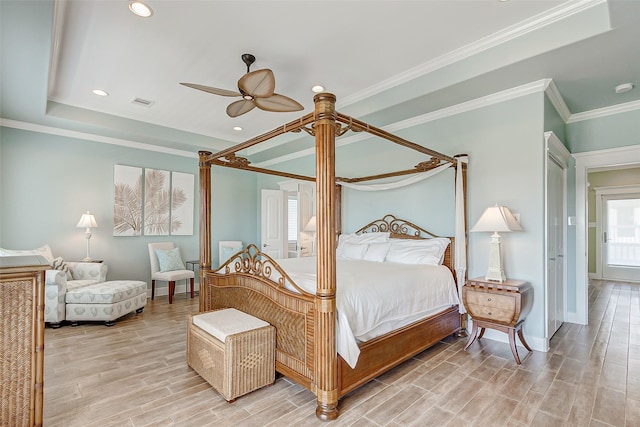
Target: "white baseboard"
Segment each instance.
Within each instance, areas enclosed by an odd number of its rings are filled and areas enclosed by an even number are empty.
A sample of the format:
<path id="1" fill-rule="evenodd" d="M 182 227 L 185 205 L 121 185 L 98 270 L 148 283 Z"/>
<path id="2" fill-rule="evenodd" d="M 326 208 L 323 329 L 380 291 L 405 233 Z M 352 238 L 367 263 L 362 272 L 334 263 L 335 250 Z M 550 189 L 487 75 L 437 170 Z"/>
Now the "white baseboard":
<path id="1" fill-rule="evenodd" d="M 576 312 L 567 312 L 565 322 L 567 323 L 571 323 L 583 325 L 584 325 L 588 324 L 583 322 L 578 317 Z"/>
<path id="2" fill-rule="evenodd" d="M 543 352 L 548 352 L 549 348 L 548 340 L 541 338 L 531 336 L 524 334 L 525 338 L 528 344 L 533 350 Z M 490 329 L 485 329 L 485 334 L 483 335 L 483 339 L 487 338 L 496 341 L 505 343 L 509 343 L 508 335 L 499 331 L 494 330 Z M 524 348 L 520 342 L 518 337 L 516 340 L 516 346 Z"/>
<path id="3" fill-rule="evenodd" d="M 524 334 L 527 343 L 534 351 L 547 352 L 549 351 L 549 340 L 543 338 L 535 337 Z M 508 335 L 505 333 L 487 328 L 486 328 L 482 339 L 489 339 L 500 342 L 509 344 Z M 520 338 L 516 338 L 516 346 L 524 348 L 519 339 Z M 468 333 L 471 333 L 470 325 L 471 321 L 468 324 Z"/>

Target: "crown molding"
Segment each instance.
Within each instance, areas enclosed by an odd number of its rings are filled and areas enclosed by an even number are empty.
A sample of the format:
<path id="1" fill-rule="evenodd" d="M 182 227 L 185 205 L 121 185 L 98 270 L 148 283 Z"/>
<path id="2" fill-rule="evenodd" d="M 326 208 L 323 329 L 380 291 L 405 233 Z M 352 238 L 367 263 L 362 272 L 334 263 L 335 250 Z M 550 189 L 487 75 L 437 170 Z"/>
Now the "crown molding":
<path id="1" fill-rule="evenodd" d="M 549 83 L 545 91 L 546 94 L 552 104 L 564 122 L 567 123 L 571 116 L 571 112 L 565 102 L 562 96 L 557 87 L 552 79 L 549 79 Z"/>
<path id="2" fill-rule="evenodd" d="M 438 120 L 466 112 L 501 103 L 510 100 L 535 93 L 543 92 L 549 85 L 550 79 L 544 79 L 472 100 L 401 121 L 382 127 L 384 131 L 393 132 L 412 127 L 429 122 Z M 254 164 L 254 166 L 261 167 L 265 167 L 308 156 L 315 154 L 315 148 L 309 148 L 290 154 Z M 360 141 L 372 137 L 366 133 L 359 133 L 354 135 L 336 140 L 336 148 Z"/>
<path id="3" fill-rule="evenodd" d="M 116 138 L 109 137 L 82 132 L 75 131 L 48 126 L 2 118 L 0 118 L 0 126 L 41 133 L 83 140 L 91 141 L 137 149 L 181 156 L 183 157 L 198 158 L 197 154 L 192 152 L 165 147 L 144 143 Z"/>
<path id="4" fill-rule="evenodd" d="M 579 0 L 564 3 L 537 15 L 469 44 L 392 77 L 339 100 L 339 107 L 342 108 L 361 101 L 397 86 L 433 72 L 460 61 L 514 40 L 527 34 L 537 31 L 594 7 L 607 2 L 607 0 Z"/>
<path id="5" fill-rule="evenodd" d="M 51 48 L 51 54 L 49 64 L 49 74 L 47 92 L 50 96 L 49 92 L 54 85 L 57 79 L 58 64 L 58 60 L 60 57 L 60 47 L 63 35 L 64 27 L 64 22 L 67 10 L 67 1 L 58 0 L 54 2 Z"/>
<path id="6" fill-rule="evenodd" d="M 640 109 L 640 101 L 634 101 L 625 103 L 593 110 L 574 114 L 571 115 L 568 120 L 564 120 L 567 124 L 609 116 L 627 112 L 638 110 Z"/>

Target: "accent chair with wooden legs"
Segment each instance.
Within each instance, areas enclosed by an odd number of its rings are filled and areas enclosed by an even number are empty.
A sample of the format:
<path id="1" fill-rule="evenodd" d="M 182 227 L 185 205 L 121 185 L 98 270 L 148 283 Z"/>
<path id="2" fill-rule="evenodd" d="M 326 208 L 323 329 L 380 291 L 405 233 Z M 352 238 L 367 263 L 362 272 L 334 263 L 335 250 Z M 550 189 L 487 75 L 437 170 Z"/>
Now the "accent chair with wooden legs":
<path id="1" fill-rule="evenodd" d="M 168 282 L 168 291 L 169 303 L 172 304 L 176 281 L 189 279 L 190 283 L 190 292 L 191 298 L 194 298 L 194 282 L 195 274 L 193 270 L 186 269 L 179 250 L 173 242 L 158 242 L 148 244 L 151 267 L 152 291 L 151 299 L 153 300 L 155 295 L 155 284 L 156 280 L 164 281 Z"/>

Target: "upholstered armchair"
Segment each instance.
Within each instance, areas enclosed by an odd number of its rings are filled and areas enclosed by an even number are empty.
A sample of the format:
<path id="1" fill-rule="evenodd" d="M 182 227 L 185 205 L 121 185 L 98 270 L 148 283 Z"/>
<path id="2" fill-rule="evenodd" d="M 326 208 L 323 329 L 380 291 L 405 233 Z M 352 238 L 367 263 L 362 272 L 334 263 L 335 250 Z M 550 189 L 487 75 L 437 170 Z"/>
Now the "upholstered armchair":
<path id="1" fill-rule="evenodd" d="M 77 262 L 66 262 L 67 270 L 47 270 L 45 277 L 45 308 L 44 312 L 45 321 L 55 328 L 60 326 L 60 323 L 66 319 L 66 302 L 65 300 L 67 291 L 98 283 L 105 282 L 108 270 L 108 266 L 103 263 Z"/>
<path id="2" fill-rule="evenodd" d="M 44 312 L 45 322 L 50 323 L 52 327 L 59 327 L 61 322 L 66 320 L 66 295 L 67 291 L 94 284 L 105 282 L 108 269 L 107 265 L 102 263 L 82 262 L 66 262 L 60 257 L 54 258 L 49 244 L 36 249 L 28 250 L 15 250 L 0 248 L 0 256 L 38 255 L 43 257 L 52 264 L 52 269 L 45 272 L 45 308 Z"/>

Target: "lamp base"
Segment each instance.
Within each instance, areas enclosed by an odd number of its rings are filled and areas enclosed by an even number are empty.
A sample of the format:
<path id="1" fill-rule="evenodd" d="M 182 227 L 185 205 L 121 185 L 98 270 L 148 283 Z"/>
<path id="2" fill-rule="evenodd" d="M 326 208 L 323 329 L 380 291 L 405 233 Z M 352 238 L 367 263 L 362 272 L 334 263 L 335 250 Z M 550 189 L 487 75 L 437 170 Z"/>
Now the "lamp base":
<path id="1" fill-rule="evenodd" d="M 489 270 L 485 276 L 485 280 L 490 281 L 501 283 L 503 283 L 506 279 L 506 277 L 503 270 Z"/>
<path id="2" fill-rule="evenodd" d="M 487 273 L 485 277 L 486 280 L 495 282 L 502 283 L 506 280 L 506 276 L 502 267 L 501 252 L 501 239 L 499 233 L 494 232 L 492 236 L 490 251 L 489 256 L 489 265 Z"/>

